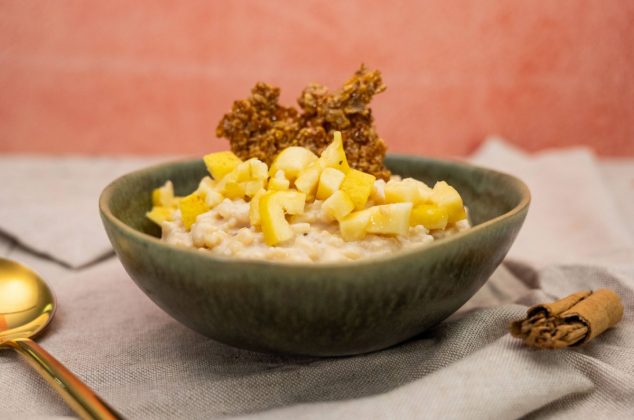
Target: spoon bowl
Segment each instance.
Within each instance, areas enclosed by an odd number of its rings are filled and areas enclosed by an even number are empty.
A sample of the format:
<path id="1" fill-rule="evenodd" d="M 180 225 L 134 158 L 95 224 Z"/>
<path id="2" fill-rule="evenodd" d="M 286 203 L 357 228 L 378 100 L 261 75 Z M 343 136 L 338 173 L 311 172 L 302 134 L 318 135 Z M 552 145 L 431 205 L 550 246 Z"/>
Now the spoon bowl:
<path id="1" fill-rule="evenodd" d="M 31 338 L 43 331 L 53 318 L 56 307 L 56 302 L 53 294 L 45 282 L 34 272 L 21 264 L 5 259 L 0 259 L 0 346 L 5 341 L 22 338 Z"/>
<path id="2" fill-rule="evenodd" d="M 56 308 L 56 302 L 53 294 L 42 278 L 29 268 L 11 260 L 0 258 L 0 348 L 14 348 L 43 378 L 47 380 L 77 414 L 83 419 L 114 419 L 122 418 L 89 388 L 52 356 L 31 339 L 43 331 L 52 319 Z"/>

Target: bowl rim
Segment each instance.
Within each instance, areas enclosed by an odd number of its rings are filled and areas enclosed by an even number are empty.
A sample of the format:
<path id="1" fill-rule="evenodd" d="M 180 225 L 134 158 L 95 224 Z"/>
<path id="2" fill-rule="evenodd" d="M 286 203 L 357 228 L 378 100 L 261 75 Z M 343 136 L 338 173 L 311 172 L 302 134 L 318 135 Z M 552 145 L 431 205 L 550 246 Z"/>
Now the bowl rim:
<path id="1" fill-rule="evenodd" d="M 201 161 L 201 158 L 183 158 L 150 165 L 119 176 L 109 183 L 102 191 L 99 198 L 99 209 L 103 217 L 119 229 L 140 242 L 147 241 L 152 244 L 176 252 L 182 252 L 215 262 L 223 264 L 238 263 L 245 266 L 256 266 L 298 268 L 307 268 L 325 270 L 331 269 L 352 268 L 377 264 L 381 264 L 414 255 L 428 252 L 460 240 L 465 237 L 475 235 L 502 221 L 510 218 L 526 209 L 531 201 L 531 194 L 529 188 L 521 179 L 504 172 L 473 164 L 456 158 L 440 159 L 407 154 L 389 153 L 390 158 L 405 160 L 424 160 L 439 163 L 448 163 L 466 169 L 475 169 L 508 178 L 521 194 L 521 200 L 517 205 L 505 213 L 465 230 L 456 233 L 444 238 L 438 239 L 419 247 L 413 247 L 373 257 L 350 261 L 326 262 L 295 262 L 275 261 L 218 256 L 208 252 L 202 252 L 197 248 L 188 248 L 167 243 L 156 237 L 133 228 L 122 221 L 113 214 L 108 204 L 117 186 L 124 178 L 176 165 L 190 165 Z"/>

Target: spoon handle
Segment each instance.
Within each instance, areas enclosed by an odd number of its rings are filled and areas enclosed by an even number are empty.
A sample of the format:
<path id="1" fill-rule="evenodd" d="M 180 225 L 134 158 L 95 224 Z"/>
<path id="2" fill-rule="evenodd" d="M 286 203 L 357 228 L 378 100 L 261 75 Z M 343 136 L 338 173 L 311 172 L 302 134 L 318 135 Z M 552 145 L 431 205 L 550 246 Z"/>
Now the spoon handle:
<path id="1" fill-rule="evenodd" d="M 27 338 L 20 338 L 4 343 L 17 351 L 49 383 L 75 412 L 81 419 L 123 419 L 123 417 L 111 408 L 86 385 L 44 349 L 32 340 Z"/>

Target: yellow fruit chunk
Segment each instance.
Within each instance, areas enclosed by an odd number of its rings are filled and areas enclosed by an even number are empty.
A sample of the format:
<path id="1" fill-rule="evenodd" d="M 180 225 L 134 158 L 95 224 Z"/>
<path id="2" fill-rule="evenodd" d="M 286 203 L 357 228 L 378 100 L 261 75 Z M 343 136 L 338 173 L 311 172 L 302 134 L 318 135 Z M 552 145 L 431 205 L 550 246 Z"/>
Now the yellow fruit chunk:
<path id="1" fill-rule="evenodd" d="M 265 188 L 265 180 L 253 180 L 246 182 L 242 183 L 244 190 L 245 195 L 249 197 L 253 197 L 257 192 Z"/>
<path id="2" fill-rule="evenodd" d="M 152 202 L 153 206 L 171 207 L 175 207 L 177 205 L 177 201 L 174 195 L 174 191 L 172 182 L 168 180 L 163 186 L 157 188 L 152 191 Z"/>
<path id="3" fill-rule="evenodd" d="M 220 180 L 227 174 L 233 170 L 236 166 L 243 161 L 230 151 L 223 151 L 209 154 L 204 156 L 203 159 L 209 172 L 215 180 Z"/>
<path id="4" fill-rule="evenodd" d="M 171 221 L 173 218 L 173 213 L 175 209 L 161 206 L 154 206 L 151 211 L 147 212 L 146 216 L 155 223 L 160 226 L 164 221 Z"/>
<path id="5" fill-rule="evenodd" d="M 339 188 L 347 194 L 355 205 L 355 209 L 360 210 L 364 208 L 373 187 L 374 182 L 376 178 L 372 175 L 350 168 Z"/>
<path id="6" fill-rule="evenodd" d="M 254 158 L 236 165 L 233 170 L 225 175 L 221 180 L 216 183 L 215 189 L 227 198 L 234 199 L 244 198 L 244 196 L 252 197 L 257 191 L 265 186 L 268 175 L 268 170 L 266 164 Z"/>
<path id="7" fill-rule="evenodd" d="M 312 199 L 314 197 L 315 193 L 320 177 L 322 170 L 322 166 L 320 161 L 314 161 L 301 171 L 300 172 L 298 177 L 295 181 L 295 186 L 297 190 L 305 194 Z"/>
<path id="8" fill-rule="evenodd" d="M 370 222 L 372 212 L 372 208 L 351 213 L 339 221 L 340 234 L 345 241 L 362 240 L 367 235 L 366 229 Z"/>
<path id="9" fill-rule="evenodd" d="M 335 192 L 322 203 L 322 210 L 328 217 L 340 220 L 346 216 L 354 210 L 354 205 L 352 201 L 345 192 L 338 190 Z"/>
<path id="10" fill-rule="evenodd" d="M 250 179 L 255 180 L 266 180 L 268 177 L 268 167 L 265 163 L 261 161 L 256 158 L 252 158 L 247 161 L 249 165 L 250 169 Z"/>
<path id="11" fill-rule="evenodd" d="M 339 190 L 345 176 L 343 172 L 337 169 L 330 167 L 326 167 L 321 173 L 319 180 L 318 189 L 317 188 L 316 198 L 320 200 L 324 200 L 331 196 L 335 191 Z"/>
<path id="12" fill-rule="evenodd" d="M 271 246 L 290 239 L 295 235 L 286 219 L 284 214 L 300 214 L 304 212 L 305 198 L 305 194 L 294 191 L 268 191 L 259 198 L 259 208 L 261 228 L 264 236 L 265 243 Z"/>
<path id="13" fill-rule="evenodd" d="M 416 185 L 417 191 L 417 197 L 415 203 L 417 204 L 430 202 L 432 191 L 432 189 L 423 182 L 412 178 L 406 178 L 402 180 L 403 183 Z"/>
<path id="14" fill-rule="evenodd" d="M 216 183 L 209 177 L 204 177 L 201 181 L 197 190 L 196 191 L 204 196 L 205 201 L 209 208 L 213 208 L 221 202 L 223 201 L 224 197 L 218 192 L 214 188 Z"/>
<path id="15" fill-rule="evenodd" d="M 181 212 L 181 220 L 188 231 L 196 220 L 197 216 L 209 210 L 209 209 L 202 194 L 195 192 L 182 198 L 179 203 L 179 208 Z"/>
<path id="16" fill-rule="evenodd" d="M 256 226 L 260 226 L 260 219 L 259 204 L 260 198 L 267 192 L 263 189 L 261 189 L 253 196 L 249 204 L 250 204 L 249 213 L 249 217 L 251 225 Z"/>
<path id="17" fill-rule="evenodd" d="M 448 214 L 445 208 L 432 204 L 420 204 L 415 206 L 412 210 L 410 218 L 410 226 L 421 225 L 430 230 L 437 229 L 444 229 L 448 222 Z"/>
<path id="18" fill-rule="evenodd" d="M 231 175 L 233 180 L 240 182 L 244 182 L 252 180 L 251 173 L 251 165 L 248 161 L 240 163 L 233 169 L 229 175 Z"/>
<path id="19" fill-rule="evenodd" d="M 375 204 L 381 204 L 385 203 L 385 188 L 386 182 L 382 179 L 377 179 L 373 184 L 372 190 L 370 196 L 370 200 Z"/>
<path id="20" fill-rule="evenodd" d="M 318 158 L 311 150 L 302 147 L 292 146 L 281 151 L 274 160 L 269 170 L 269 174 L 272 178 L 280 170 L 284 171 L 285 176 L 288 180 L 293 181 L 297 178 L 302 169 L 306 167 L 311 163 L 317 160 Z"/>
<path id="21" fill-rule="evenodd" d="M 346 157 L 341 134 L 339 131 L 335 131 L 333 141 L 321 154 L 320 159 L 322 162 L 324 167 L 332 167 L 346 173 L 348 172 L 350 168 Z"/>
<path id="22" fill-rule="evenodd" d="M 448 215 L 448 223 L 454 223 L 465 218 L 466 218 L 466 213 L 462 199 L 458 192 L 452 187 L 444 181 L 440 181 L 435 184 L 431 196 L 431 202 L 445 209 Z"/>
<path id="23" fill-rule="evenodd" d="M 368 233 L 384 234 L 391 235 L 404 235 L 408 233 L 411 212 L 413 204 L 409 202 L 405 203 L 396 203 L 370 207 L 371 213 L 370 221 L 366 229 Z"/>
<path id="24" fill-rule="evenodd" d="M 225 182 L 222 192 L 224 196 L 233 200 L 243 198 L 245 194 L 245 189 L 243 183 L 238 182 L 234 181 L 230 181 L 226 183 Z"/>
<path id="25" fill-rule="evenodd" d="M 290 182 L 285 176 L 284 171 L 279 170 L 274 176 L 269 179 L 268 186 L 268 190 L 276 190 L 281 191 L 288 190 L 290 186 Z"/>
<path id="26" fill-rule="evenodd" d="M 427 202 L 430 200 L 432 190 L 427 185 L 420 181 L 411 178 L 407 178 L 400 181 L 396 181 L 392 180 L 387 182 L 384 189 L 385 195 L 385 203 L 411 202 L 415 204 Z"/>
<path id="27" fill-rule="evenodd" d="M 417 187 L 412 183 L 405 183 L 401 181 L 397 181 L 389 180 L 385 186 L 384 190 L 386 203 L 412 202 L 413 203 L 417 200 L 418 194 Z"/>

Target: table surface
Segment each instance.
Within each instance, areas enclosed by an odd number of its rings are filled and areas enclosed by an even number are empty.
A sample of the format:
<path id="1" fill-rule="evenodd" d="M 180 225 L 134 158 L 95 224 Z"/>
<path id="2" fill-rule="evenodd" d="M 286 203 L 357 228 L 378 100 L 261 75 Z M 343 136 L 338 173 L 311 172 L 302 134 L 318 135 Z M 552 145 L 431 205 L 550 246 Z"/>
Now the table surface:
<path id="1" fill-rule="evenodd" d="M 588 415 L 622 418 L 634 413 L 634 267 L 634 249 L 628 246 L 634 242 L 634 159 L 606 159 L 593 162 L 602 191 L 596 211 L 603 213 L 605 197 L 610 197 L 626 236 L 610 255 L 594 250 L 580 261 L 571 259 L 563 263 L 537 263 L 518 254 L 518 250 L 531 249 L 521 240 L 489 281 L 458 313 L 423 335 L 391 349 L 367 355 L 329 359 L 267 355 L 232 348 L 200 336 L 168 317 L 135 286 L 114 256 L 102 258 L 76 269 L 32 250 L 8 234 L 0 238 L 0 254 L 32 266 L 50 283 L 59 300 L 59 310 L 49 330 L 38 341 L 128 418 L 208 418 L 228 416 L 268 418 L 399 418 L 468 417 L 472 418 L 565 417 Z M 508 323 L 523 316 L 528 304 L 546 301 L 581 288 L 611 287 L 621 294 L 627 311 L 622 323 L 585 347 L 558 351 L 533 351 L 523 347 L 506 333 Z M 0 351 L 0 405 L 3 418 L 34 418 L 73 416 L 67 407 L 31 369 L 10 351 Z M 525 166 L 516 168 L 528 179 L 558 159 L 583 160 L 573 152 L 563 151 L 539 157 L 522 157 Z M 539 201 L 549 186 L 531 184 L 534 198 L 532 219 L 524 229 L 537 229 L 545 218 Z M 0 191 L 0 207 L 14 202 Z M 479 163 L 492 157 L 484 152 L 474 158 Z M 602 214 L 593 214 L 600 226 Z M 2 157 L 5 163 L 18 158 Z M 36 158 L 30 165 L 42 164 Z"/>

